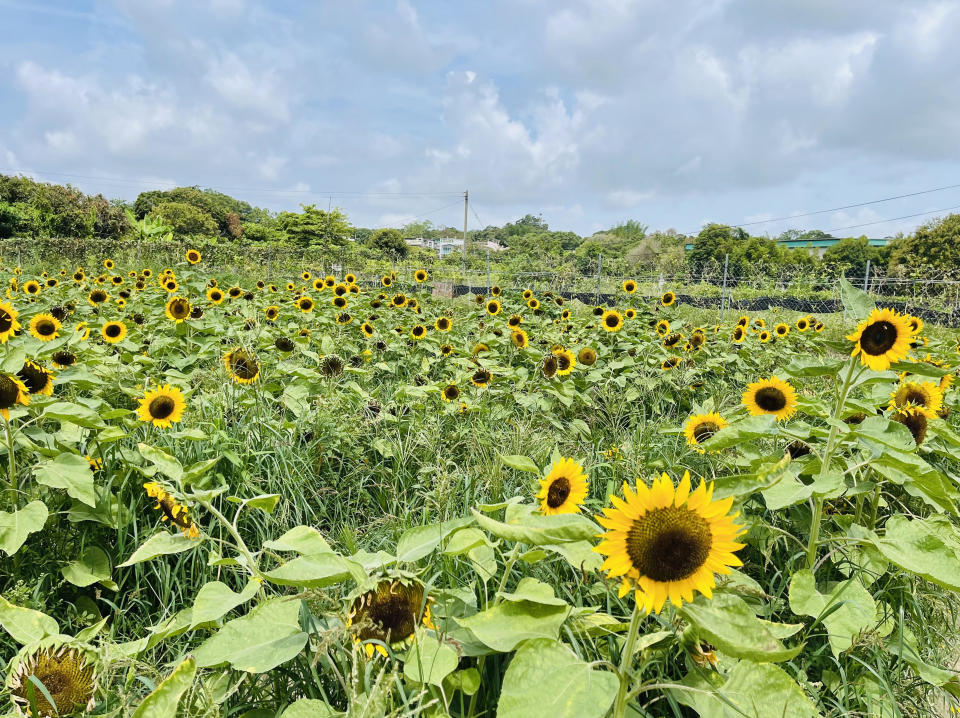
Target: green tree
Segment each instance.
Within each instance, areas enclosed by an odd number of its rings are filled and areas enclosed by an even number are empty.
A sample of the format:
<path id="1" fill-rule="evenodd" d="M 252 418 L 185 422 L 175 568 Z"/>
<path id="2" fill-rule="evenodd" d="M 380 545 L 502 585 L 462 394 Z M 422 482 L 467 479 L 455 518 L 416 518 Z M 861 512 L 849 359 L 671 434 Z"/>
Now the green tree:
<path id="1" fill-rule="evenodd" d="M 858 276 L 863 277 L 866 271 L 866 262 L 875 260 L 875 253 L 870 246 L 867 236 L 851 237 L 842 239 L 828 248 L 824 253 L 823 258 L 824 262 L 837 265 L 846 276 Z"/>
<path id="2" fill-rule="evenodd" d="M 693 243 L 693 247 L 687 257 L 690 267 L 695 271 L 701 270 L 713 260 L 722 264 L 727 253 L 734 253 L 737 242 L 742 242 L 748 239 L 747 233 L 742 228 L 734 228 L 726 225 L 711 223 L 704 227 L 698 234 Z"/>
<path id="3" fill-rule="evenodd" d="M 951 214 L 946 217 L 937 219 L 921 226 L 911 235 L 897 241 L 890 259 L 890 269 L 902 272 L 913 270 L 957 271 L 960 266 L 960 214 Z"/>
<path id="4" fill-rule="evenodd" d="M 403 238 L 403 234 L 400 230 L 389 228 L 375 230 L 367 241 L 367 246 L 391 257 L 399 259 L 407 256 L 408 247 Z"/>
<path id="5" fill-rule="evenodd" d="M 211 215 L 191 204 L 170 201 L 158 204 L 153 207 L 148 216 L 155 221 L 160 221 L 172 228 L 174 235 L 178 237 L 197 235 L 215 236 L 219 233 L 217 224 Z"/>
<path id="6" fill-rule="evenodd" d="M 316 247 L 327 248 L 343 246 L 352 234 L 352 227 L 349 223 L 345 214 L 338 208 L 334 208 L 329 212 L 317 209 L 315 205 L 301 205 L 302 213 L 281 212 L 276 221 L 278 227 L 290 241 L 302 247 Z"/>

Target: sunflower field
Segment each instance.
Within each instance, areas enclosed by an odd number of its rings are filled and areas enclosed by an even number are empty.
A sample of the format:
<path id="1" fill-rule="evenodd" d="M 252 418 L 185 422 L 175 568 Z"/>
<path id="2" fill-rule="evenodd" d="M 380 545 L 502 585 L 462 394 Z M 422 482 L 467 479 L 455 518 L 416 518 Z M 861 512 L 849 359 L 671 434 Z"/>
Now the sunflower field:
<path id="1" fill-rule="evenodd" d="M 453 300 L 434 295 L 429 270 L 374 276 L 229 276 L 205 265 L 201 251 L 191 250 L 174 267 L 127 266 L 106 258 L 93 267 L 4 267 L 8 290 L 0 308 L 0 676 L 0 715 L 279 718 L 410 716 L 517 718 L 943 716 L 960 706 L 958 616 L 960 584 L 960 435 L 954 410 L 958 333 L 882 307 L 844 281 L 844 314 L 816 317 L 775 310 L 739 317 L 686 306 L 672 293 L 643 299 L 629 278 L 608 306 L 588 306 L 547 291 L 499 289 Z"/>

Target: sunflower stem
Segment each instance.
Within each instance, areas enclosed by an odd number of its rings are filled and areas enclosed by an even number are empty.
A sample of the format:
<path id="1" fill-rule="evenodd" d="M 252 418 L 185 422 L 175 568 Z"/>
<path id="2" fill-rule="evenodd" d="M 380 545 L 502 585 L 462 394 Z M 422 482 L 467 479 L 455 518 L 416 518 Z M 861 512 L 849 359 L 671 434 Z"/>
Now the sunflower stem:
<path id="1" fill-rule="evenodd" d="M 877 519 L 879 504 L 881 493 L 881 486 L 878 480 L 871 503 L 871 515 L 869 528 L 871 530 L 875 529 Z"/>
<path id="2" fill-rule="evenodd" d="M 247 562 L 249 571 L 255 578 L 260 579 L 262 575 L 257 564 L 247 546 L 234 525 L 220 512 L 209 502 L 201 499 L 199 502 L 206 510 L 217 518 L 230 534 L 233 539 L 238 550 L 244 557 Z M 261 585 L 260 593 L 263 594 L 263 589 Z"/>
<path id="3" fill-rule="evenodd" d="M 13 441 L 13 436 L 11 428 L 11 421 L 8 417 L 5 422 L 6 426 L 6 431 L 8 458 L 8 466 L 10 489 L 10 496 L 12 505 L 15 509 L 17 503 L 16 498 L 18 486 L 17 481 L 15 459 Z"/>
<path id="4" fill-rule="evenodd" d="M 852 357 L 848 363 L 847 371 L 833 413 L 834 420 L 831 424 L 826 447 L 822 459 L 817 481 L 823 480 L 828 473 L 835 449 L 839 432 L 839 427 L 848 394 L 851 387 L 857 360 Z M 813 570 L 815 565 L 819 539 L 820 526 L 823 514 L 824 495 L 816 495 L 814 500 L 807 551 L 807 568 Z"/>
<path id="5" fill-rule="evenodd" d="M 635 603 L 633 612 L 628 630 L 627 640 L 623 651 L 621 655 L 618 673 L 620 684 L 614 707 L 613 718 L 624 718 L 629 700 L 629 689 L 633 678 L 630 667 L 639 630 L 642 614 L 639 605 Z"/>

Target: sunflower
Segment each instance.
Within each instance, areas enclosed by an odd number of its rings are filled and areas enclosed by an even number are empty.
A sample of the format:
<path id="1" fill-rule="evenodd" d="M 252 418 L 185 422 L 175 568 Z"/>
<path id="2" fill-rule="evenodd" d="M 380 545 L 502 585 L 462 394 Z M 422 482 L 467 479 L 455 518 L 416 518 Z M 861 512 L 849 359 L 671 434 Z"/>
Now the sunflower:
<path id="1" fill-rule="evenodd" d="M 527 334 L 523 329 L 516 328 L 511 331 L 511 341 L 517 349 L 525 349 L 529 344 L 529 339 Z"/>
<path id="2" fill-rule="evenodd" d="M 144 422 L 152 422 L 157 428 L 170 428 L 172 424 L 181 420 L 186 403 L 179 388 L 164 385 L 152 390 L 148 390 L 140 401 L 140 405 L 137 411 L 138 418 Z"/>
<path id="3" fill-rule="evenodd" d="M 166 291 L 171 294 L 177 291 L 179 287 L 178 283 L 173 277 L 168 277 L 162 281 L 161 285 L 164 289 Z"/>
<path id="4" fill-rule="evenodd" d="M 459 389 L 456 383 L 452 383 L 445 386 L 442 391 L 441 394 L 443 401 L 447 402 L 456 401 L 460 395 Z"/>
<path id="5" fill-rule="evenodd" d="M 26 294 L 35 295 L 39 294 L 41 290 L 41 286 L 38 282 L 34 280 L 30 280 L 23 285 L 23 290 Z"/>
<path id="6" fill-rule="evenodd" d="M 308 281 L 312 278 L 312 274 L 308 271 L 304 270 L 301 274 L 301 277 L 303 281 Z"/>
<path id="7" fill-rule="evenodd" d="M 301 312 L 305 313 L 309 313 L 313 311 L 315 305 L 314 301 L 311 297 L 307 296 L 303 296 L 298 299 L 296 303 Z"/>
<path id="8" fill-rule="evenodd" d="M 431 599 L 425 594 L 424 587 L 419 582 L 396 579 L 383 579 L 377 583 L 376 587 L 360 595 L 352 601 L 346 624 L 350 628 L 355 630 L 354 641 L 363 645 L 363 649 L 368 658 L 372 658 L 375 652 L 387 657 L 387 646 L 400 648 L 414 640 L 418 624 L 434 630 L 430 609 Z"/>
<path id="9" fill-rule="evenodd" d="M 29 405 L 29 390 L 18 377 L 5 373 L 0 373 L 0 416 L 7 420 L 10 418 L 9 409 L 13 408 L 16 404 Z"/>
<path id="10" fill-rule="evenodd" d="M 552 352 L 557 359 L 557 376 L 563 376 L 569 375 L 573 370 L 576 364 L 576 358 L 572 351 L 562 347 L 555 348 Z"/>
<path id="11" fill-rule="evenodd" d="M 488 315 L 494 316 L 500 313 L 501 309 L 501 303 L 497 299 L 492 299 L 486 303 L 486 311 Z"/>
<path id="12" fill-rule="evenodd" d="M 415 272 L 414 277 L 416 282 L 421 283 L 427 280 L 428 275 L 425 269 L 420 269 Z"/>
<path id="13" fill-rule="evenodd" d="M 534 310 L 538 310 L 540 306 L 540 302 L 537 298 L 533 297 L 527 301 L 527 305 L 530 309 Z"/>
<path id="14" fill-rule="evenodd" d="M 656 332 L 658 336 L 663 337 L 670 333 L 671 327 L 669 321 L 665 320 L 659 320 L 656 325 Z"/>
<path id="15" fill-rule="evenodd" d="M 810 326 L 809 318 L 805 317 L 802 317 L 797 320 L 796 325 L 797 329 L 801 332 L 805 332 Z"/>
<path id="16" fill-rule="evenodd" d="M 228 296 L 234 299 L 240 297 L 243 293 L 243 289 L 240 287 L 235 285 L 230 287 L 227 292 Z M 292 284 L 288 287 L 292 289 Z"/>
<path id="17" fill-rule="evenodd" d="M 38 394 L 51 396 L 53 392 L 53 380 L 55 376 L 52 371 L 44 367 L 40 364 L 30 359 L 26 359 L 21 369 L 18 371 L 17 376 L 23 383 L 30 394 Z"/>
<path id="18" fill-rule="evenodd" d="M 326 287 L 323 278 L 318 277 L 312 281 L 312 286 L 316 292 L 320 292 L 324 291 Z"/>
<path id="19" fill-rule="evenodd" d="M 331 301 L 332 306 L 338 309 L 343 309 L 347 307 L 349 303 L 347 298 L 343 296 L 334 296 Z"/>
<path id="20" fill-rule="evenodd" d="M 247 384 L 256 381 L 259 376 L 260 370 L 260 365 L 258 359 L 243 348 L 238 347 L 223 355 L 223 362 L 228 374 L 236 383 L 243 384 Z"/>
<path id="21" fill-rule="evenodd" d="M 637 314 L 636 310 L 632 308 L 628 308 L 624 314 L 625 318 L 631 320 L 636 318 Z M 561 314 L 562 318 L 567 319 L 569 316 L 569 311 L 564 309 L 564 314 Z"/>
<path id="22" fill-rule="evenodd" d="M 451 329 L 452 325 L 452 319 L 446 316 L 442 316 L 435 319 L 434 326 L 437 331 L 443 332 L 447 332 Z"/>
<path id="23" fill-rule="evenodd" d="M 0 303 L 0 343 L 5 343 L 10 337 L 15 335 L 20 330 L 21 326 L 17 319 L 19 312 L 13 308 L 11 304 L 7 303 Z"/>
<path id="24" fill-rule="evenodd" d="M 623 317 L 619 312 L 613 309 L 603 311 L 601 322 L 604 329 L 608 332 L 617 332 L 623 327 Z"/>
<path id="25" fill-rule="evenodd" d="M 672 306 L 676 300 L 676 296 L 673 292 L 669 291 L 664 293 L 663 293 L 660 299 L 661 306 Z"/>
<path id="26" fill-rule="evenodd" d="M 597 361 L 597 355 L 595 350 L 590 347 L 582 347 L 578 353 L 577 358 L 580 363 L 586 366 L 592 366 Z"/>
<path id="27" fill-rule="evenodd" d="M 453 352 L 453 348 L 450 344 L 445 344 L 440 347 L 440 352 L 442 356 L 446 357 L 450 356 Z"/>
<path id="28" fill-rule="evenodd" d="M 471 377 L 470 380 L 473 385 L 480 388 L 487 386 L 492 380 L 492 375 L 490 371 L 482 368 L 478 368 Z"/>
<path id="29" fill-rule="evenodd" d="M 168 520 L 182 530 L 185 535 L 192 539 L 199 539 L 199 530 L 196 524 L 187 516 L 188 508 L 178 503 L 176 499 L 159 484 L 155 482 L 149 482 L 143 485 L 147 495 L 157 500 L 157 505 L 153 508 L 161 511 L 163 515 L 160 521 L 164 522 Z"/>
<path id="30" fill-rule="evenodd" d="M 392 286 L 393 282 L 392 277 L 388 275 L 384 275 L 381 279 L 381 285 L 384 287 L 388 287 Z"/>
<path id="31" fill-rule="evenodd" d="M 189 317 L 192 309 L 190 302 L 184 297 L 171 298 L 166 304 L 165 313 L 166 317 L 176 323 L 181 323 Z"/>
<path id="32" fill-rule="evenodd" d="M 418 324 L 411 329 L 410 334 L 412 338 L 418 341 L 424 338 L 426 334 L 426 326 Z"/>
<path id="33" fill-rule="evenodd" d="M 771 340 L 771 335 L 769 331 L 763 330 L 758 334 L 758 338 L 761 343 L 767 343 Z"/>
<path id="34" fill-rule="evenodd" d="M 405 306 L 407 299 L 405 295 L 400 293 L 394 295 L 391 299 L 391 306 L 398 308 Z"/>
<path id="35" fill-rule="evenodd" d="M 549 471 L 539 483 L 541 488 L 535 498 L 541 499 L 540 513 L 544 515 L 552 515 L 574 513 L 579 513 L 580 507 L 586 499 L 588 494 L 587 476 L 580 464 L 571 458 L 561 457 L 558 461 L 554 462 Z"/>
<path id="36" fill-rule="evenodd" d="M 683 338 L 682 333 L 674 332 L 670 334 L 663 338 L 662 345 L 666 348 L 673 348 L 677 346 Z"/>
<path id="37" fill-rule="evenodd" d="M 109 294 L 104 290 L 100 288 L 95 288 L 88 293 L 88 302 L 92 306 L 96 307 L 105 302 L 109 299 Z"/>
<path id="38" fill-rule="evenodd" d="M 194 265 L 198 263 L 202 260 L 202 256 L 200 252 L 194 249 L 189 249 L 185 254 L 185 258 L 190 264 Z"/>
<path id="39" fill-rule="evenodd" d="M 103 266 L 107 269 L 113 269 L 115 265 L 113 261 L 113 260 L 108 258 L 103 261 Z"/>
<path id="40" fill-rule="evenodd" d="M 349 285 L 355 284 L 357 280 L 357 276 L 351 272 L 344 275 L 344 281 Z"/>
<path id="41" fill-rule="evenodd" d="M 361 324 L 361 330 L 364 335 L 369 338 L 374 335 L 374 327 L 369 322 L 365 322 Z"/>
<path id="42" fill-rule="evenodd" d="M 906 406 L 898 408 L 890 417 L 895 421 L 904 425 L 908 428 L 917 446 L 923 443 L 928 427 L 928 415 L 922 408 L 915 406 Z"/>
<path id="43" fill-rule="evenodd" d="M 141 276 L 142 276 L 148 279 L 152 277 L 153 274 L 152 269 L 148 268 L 144 268 L 141 272 Z"/>
<path id="44" fill-rule="evenodd" d="M 274 322 L 278 318 L 280 310 L 278 306 L 274 305 L 270 305 L 264 309 L 265 316 L 268 321 Z"/>
<path id="45" fill-rule="evenodd" d="M 738 324 L 734 329 L 731 336 L 733 342 L 738 343 L 738 344 L 743 342 L 746 336 L 746 332 L 743 326 Z"/>
<path id="46" fill-rule="evenodd" d="M 891 395 L 889 407 L 892 410 L 915 407 L 921 411 L 929 418 L 935 418 L 942 407 L 943 395 L 939 386 L 932 382 L 922 382 L 902 381 Z"/>
<path id="47" fill-rule="evenodd" d="M 530 300 L 534 296 L 534 292 L 530 289 L 525 289 L 522 294 L 522 298 L 526 301 Z"/>
<path id="48" fill-rule="evenodd" d="M 53 353 L 52 358 L 53 364 L 58 368 L 65 368 L 74 365 L 77 361 L 77 356 L 71 352 L 66 350 L 59 350 Z"/>
<path id="49" fill-rule="evenodd" d="M 907 316 L 899 314 L 893 310 L 887 308 L 873 310 L 867 320 L 859 324 L 855 332 L 846 337 L 855 343 L 851 356 L 860 355 L 861 363 L 876 371 L 884 371 L 893 363 L 906 357 L 909 353 L 911 334 Z"/>
<path id="50" fill-rule="evenodd" d="M 797 404 L 796 392 L 788 382 L 774 376 L 768 379 L 764 379 L 749 384 L 742 396 L 742 402 L 748 409 L 751 415 L 769 414 L 775 416 L 778 421 L 786 420 L 795 412 Z"/>
<path id="51" fill-rule="evenodd" d="M 909 316 L 907 322 L 911 333 L 915 335 L 920 333 L 924 326 L 923 320 L 919 317 L 913 316 Z"/>
<path id="52" fill-rule="evenodd" d="M 123 340 L 127 334 L 127 327 L 123 321 L 116 320 L 105 323 L 102 327 L 100 332 L 103 339 L 109 343 L 117 343 Z"/>
<path id="53" fill-rule="evenodd" d="M 344 367 L 344 361 L 339 355 L 333 354 L 322 356 L 320 363 L 320 371 L 325 377 L 332 378 L 339 376 L 343 373 Z"/>
<path id="54" fill-rule="evenodd" d="M 333 289 L 334 296 L 343 296 L 348 293 L 348 289 L 346 285 L 341 283 L 342 284 L 336 284 Z"/>
<path id="55" fill-rule="evenodd" d="M 83 650 L 56 643 L 34 649 L 31 653 L 14 659 L 8 684 L 17 715 L 32 715 L 33 710 L 42 718 L 53 716 L 66 716 L 88 711 L 94 707 L 95 678 L 94 664 Z"/>
<path id="56" fill-rule="evenodd" d="M 622 286 L 623 291 L 629 294 L 633 294 L 637 289 L 637 285 L 635 281 L 631 279 L 626 279 L 628 280 L 623 281 Z"/>
<path id="57" fill-rule="evenodd" d="M 661 363 L 661 371 L 668 371 L 673 369 L 677 367 L 681 362 L 681 358 L 676 356 L 672 357 L 669 357 Z"/>
<path id="58" fill-rule="evenodd" d="M 407 301 L 407 308 L 413 311 L 417 311 L 418 314 L 420 312 L 418 311 L 419 303 L 415 297 L 410 297 Z"/>
<path id="59" fill-rule="evenodd" d="M 634 590 L 635 603 L 645 611 L 659 613 L 668 599 L 677 608 L 685 601 L 692 602 L 694 589 L 710 599 L 715 585 L 715 573 L 729 574 L 731 566 L 743 565 L 734 553 L 745 545 L 734 541 L 745 529 L 733 521 L 738 514 L 729 514 L 734 497 L 716 501 L 712 500 L 713 486 L 702 482 L 692 493 L 689 472 L 685 472 L 677 488 L 665 472 L 649 487 L 638 481 L 635 492 L 624 482 L 624 500 L 611 496 L 612 507 L 605 508 L 597 520 L 607 530 L 595 551 L 607 556 L 601 567 L 611 578 L 620 578 L 620 596 Z"/>
<path id="60" fill-rule="evenodd" d="M 85 274 L 82 270 L 78 269 L 77 271 L 73 273 L 72 277 L 75 283 L 79 284 L 83 282 L 85 278 Z"/>
<path id="61" fill-rule="evenodd" d="M 123 280 L 122 276 L 116 275 L 112 277 L 111 278 L 111 283 L 115 286 L 119 286 L 123 284 Z"/>
<path id="62" fill-rule="evenodd" d="M 514 328 L 519 327 L 523 320 L 522 316 L 517 314 L 512 314 L 508 319 L 507 323 L 509 327 Z"/>
<path id="63" fill-rule="evenodd" d="M 31 318 L 29 325 L 29 331 L 32 336 L 44 342 L 50 341 L 57 338 L 61 325 L 60 321 L 50 314 L 40 313 Z"/>
<path id="64" fill-rule="evenodd" d="M 212 287 L 207 290 L 206 295 L 207 299 L 212 303 L 216 305 L 220 304 L 224 301 L 225 295 L 218 287 Z"/>
<path id="65" fill-rule="evenodd" d="M 719 431 L 728 425 L 728 422 L 716 412 L 691 416 L 685 424 L 684 432 L 689 446 L 698 447 Z"/>
<path id="66" fill-rule="evenodd" d="M 783 337 L 789 335 L 790 327 L 785 323 L 778 323 L 774 328 L 774 333 L 779 337 Z"/>

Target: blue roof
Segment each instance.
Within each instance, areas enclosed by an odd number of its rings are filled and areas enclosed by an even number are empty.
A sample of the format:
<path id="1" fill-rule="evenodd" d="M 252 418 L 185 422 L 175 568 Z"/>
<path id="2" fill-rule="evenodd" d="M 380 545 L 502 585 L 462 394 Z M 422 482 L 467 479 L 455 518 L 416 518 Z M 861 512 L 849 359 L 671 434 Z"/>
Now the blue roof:
<path id="1" fill-rule="evenodd" d="M 806 239 L 784 240 L 775 240 L 780 244 L 790 249 L 803 248 L 827 248 L 846 238 L 832 238 Z M 868 238 L 869 245 L 879 247 L 885 246 L 893 239 L 889 238 Z M 691 250 L 694 245 L 692 242 L 685 244 L 685 250 Z"/>

